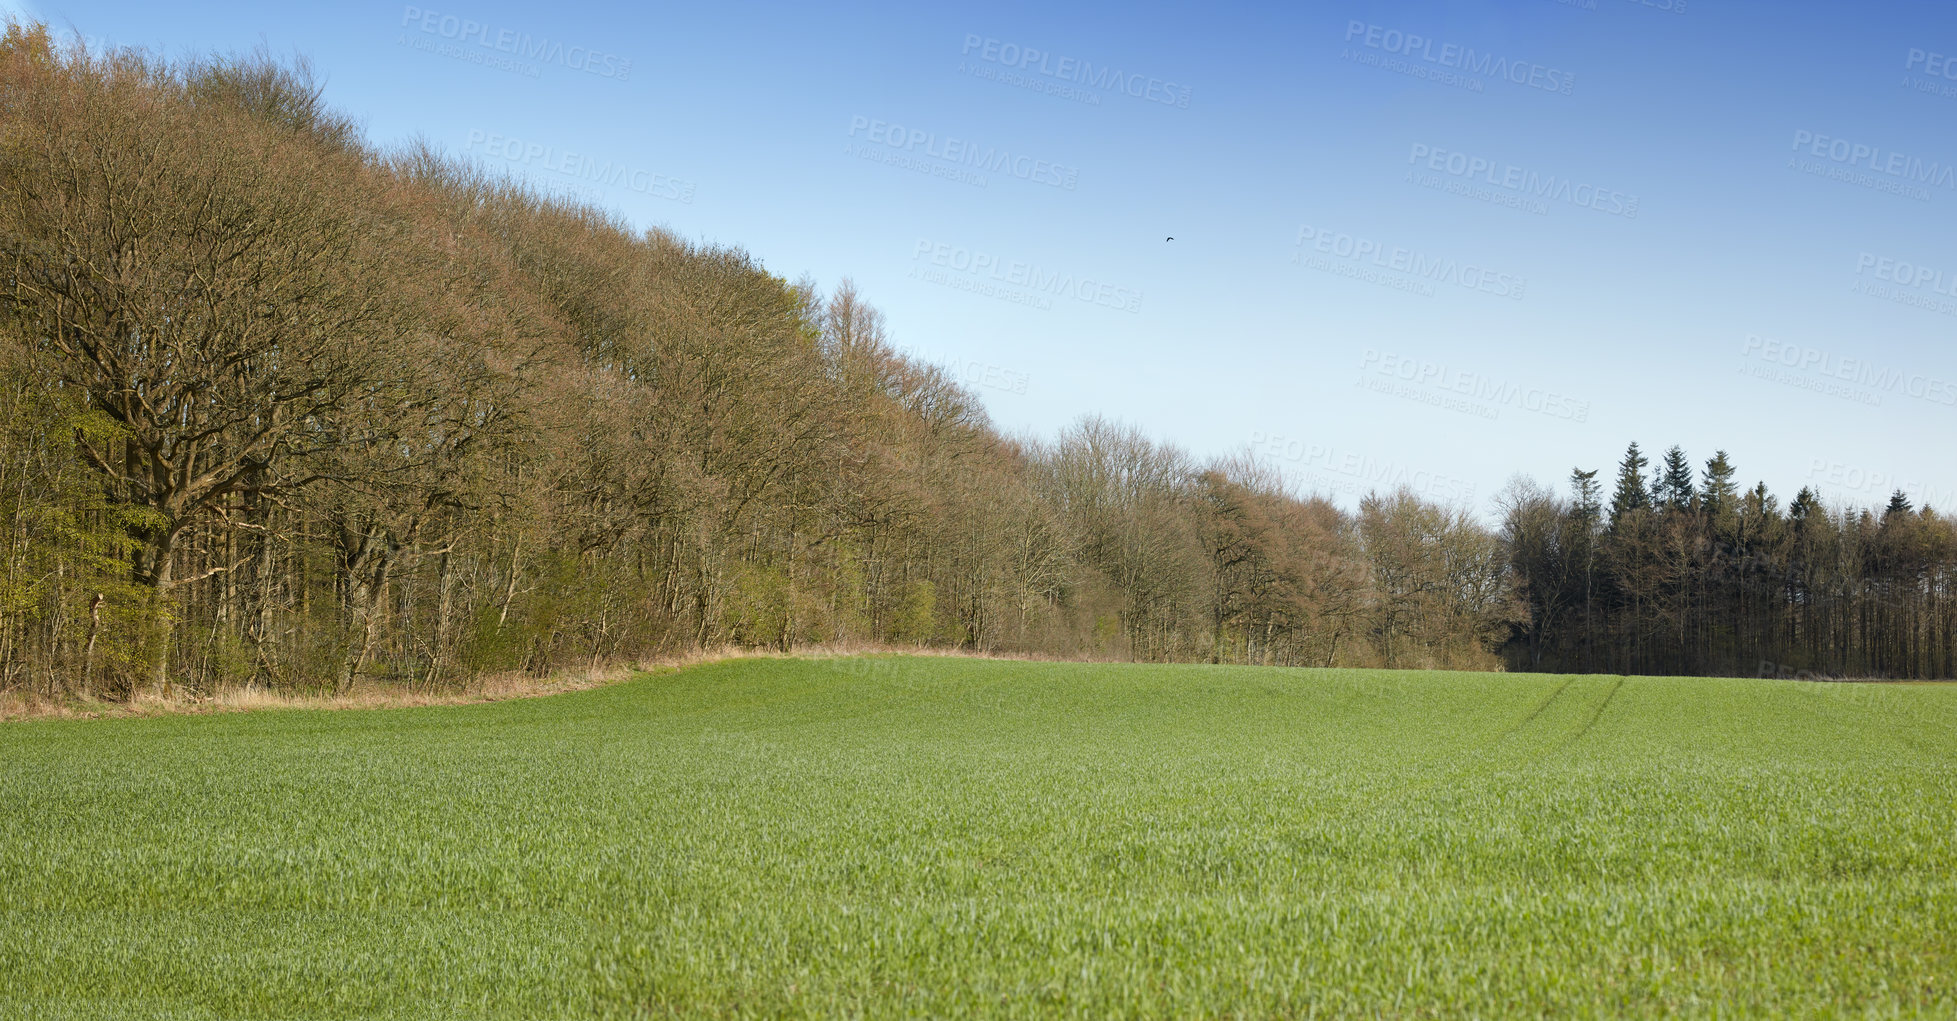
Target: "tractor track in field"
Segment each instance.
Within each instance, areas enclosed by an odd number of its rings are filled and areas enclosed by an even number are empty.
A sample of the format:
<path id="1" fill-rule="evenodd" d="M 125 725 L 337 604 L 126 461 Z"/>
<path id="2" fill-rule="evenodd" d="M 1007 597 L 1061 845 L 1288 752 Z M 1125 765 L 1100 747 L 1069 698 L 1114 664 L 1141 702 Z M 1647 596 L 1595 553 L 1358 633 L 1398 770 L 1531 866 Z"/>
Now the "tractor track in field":
<path id="1" fill-rule="evenodd" d="M 1361 803 L 1363 808 L 1373 809 L 1392 802 L 1404 802 L 1445 783 L 1457 783 L 1469 777 L 1493 772 L 1495 764 L 1486 760 L 1485 756 L 1522 732 L 1539 719 L 1558 701 L 1578 678 L 1573 675 L 1568 677 L 1537 704 L 1525 717 L 1481 743 L 1464 748 L 1458 753 L 1463 762 L 1432 778 L 1398 790 L 1386 791 Z M 1573 741 L 1582 734 L 1602 711 L 1602 705 L 1578 733 L 1564 742 Z M 1521 756 L 1522 761 L 1533 761 L 1551 752 L 1533 756 Z M 1614 686 L 1605 700 L 1606 705 L 1616 690 Z"/>
<path id="2" fill-rule="evenodd" d="M 1561 751 L 1573 745 L 1589 733 L 1601 717 L 1624 683 L 1624 677 L 1618 677 L 1583 725 L 1561 743 L 1553 751 Z"/>
<path id="3" fill-rule="evenodd" d="M 1526 728 L 1543 714 L 1576 680 L 1575 676 L 1570 676 L 1533 709 L 1529 715 L 1500 734 L 1486 744 L 1481 751 L 1491 748 Z"/>

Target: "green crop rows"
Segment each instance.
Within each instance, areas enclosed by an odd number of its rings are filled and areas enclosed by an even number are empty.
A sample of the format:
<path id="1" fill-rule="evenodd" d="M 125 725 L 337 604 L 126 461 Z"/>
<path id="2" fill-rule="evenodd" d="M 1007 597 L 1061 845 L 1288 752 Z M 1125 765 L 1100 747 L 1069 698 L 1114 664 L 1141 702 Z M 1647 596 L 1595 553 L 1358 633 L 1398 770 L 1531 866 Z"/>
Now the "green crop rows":
<path id="1" fill-rule="evenodd" d="M 0 1016 L 30 1018 L 551 1018 L 665 1016 L 1102 1016 L 1957 1015 L 1957 687 L 1836 685 L 1767 681 L 1033 664 L 930 658 L 730 661 L 563 697 L 464 707 L 14 723 L 0 729 Z"/>

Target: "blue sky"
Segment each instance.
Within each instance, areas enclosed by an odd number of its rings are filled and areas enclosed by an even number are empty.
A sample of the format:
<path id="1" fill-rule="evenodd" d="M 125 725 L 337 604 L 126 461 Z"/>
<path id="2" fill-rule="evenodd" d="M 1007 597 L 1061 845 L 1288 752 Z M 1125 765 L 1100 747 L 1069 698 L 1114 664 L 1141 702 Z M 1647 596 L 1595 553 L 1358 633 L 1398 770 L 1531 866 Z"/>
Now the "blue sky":
<path id="1" fill-rule="evenodd" d="M 888 314 L 897 342 L 966 376 L 1003 429 L 1047 435 L 1088 411 L 1134 422 L 1205 457 L 1253 446 L 1299 483 L 1351 506 L 1366 489 L 1399 483 L 1483 510 L 1513 472 L 1560 486 L 1572 465 L 1611 471 L 1626 442 L 1683 446 L 1697 463 L 1726 448 L 1746 481 L 1763 480 L 1785 501 L 1803 485 L 1865 505 L 1899 487 L 1946 510 L 1957 506 L 1957 244 L 1957 5 L 1732 0 L 1617 0 L 1291 4 L 1279 7 L 1118 4 L 895 5 L 836 14 L 803 4 L 616 5 L 483 2 L 163 5 L 102 0 L 0 1 L 94 40 L 179 55 L 256 47 L 308 54 L 327 78 L 329 98 L 385 145 L 420 136 L 551 187 L 575 189 L 640 224 L 748 249 L 774 273 L 831 284 L 848 275 Z"/>

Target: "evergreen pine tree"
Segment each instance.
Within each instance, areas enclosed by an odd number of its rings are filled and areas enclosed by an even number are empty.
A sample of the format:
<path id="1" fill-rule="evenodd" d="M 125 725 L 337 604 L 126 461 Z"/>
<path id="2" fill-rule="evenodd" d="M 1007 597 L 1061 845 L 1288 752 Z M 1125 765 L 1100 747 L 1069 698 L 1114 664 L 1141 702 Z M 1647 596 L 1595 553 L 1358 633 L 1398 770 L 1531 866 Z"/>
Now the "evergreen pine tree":
<path id="1" fill-rule="evenodd" d="M 1720 450 L 1706 464 L 1703 480 L 1703 504 L 1709 515 L 1716 517 L 1733 512 L 1736 508 L 1738 491 L 1734 481 L 1736 470 L 1725 451 Z"/>
<path id="2" fill-rule="evenodd" d="M 1601 486 L 1596 480 L 1597 470 L 1586 471 L 1573 468 L 1570 481 L 1573 498 L 1573 511 L 1580 516 L 1593 522 L 1601 517 Z"/>
<path id="3" fill-rule="evenodd" d="M 1629 445 L 1620 466 L 1611 508 L 1611 524 L 1615 528 L 1623 518 L 1631 512 L 1648 508 L 1650 504 L 1643 471 L 1649 464 L 1635 441 Z"/>
<path id="4" fill-rule="evenodd" d="M 1689 460 L 1682 448 L 1674 444 L 1664 455 L 1662 468 L 1653 480 L 1654 503 L 1667 510 L 1679 510 L 1688 509 L 1692 506 L 1694 494 L 1693 475 Z"/>

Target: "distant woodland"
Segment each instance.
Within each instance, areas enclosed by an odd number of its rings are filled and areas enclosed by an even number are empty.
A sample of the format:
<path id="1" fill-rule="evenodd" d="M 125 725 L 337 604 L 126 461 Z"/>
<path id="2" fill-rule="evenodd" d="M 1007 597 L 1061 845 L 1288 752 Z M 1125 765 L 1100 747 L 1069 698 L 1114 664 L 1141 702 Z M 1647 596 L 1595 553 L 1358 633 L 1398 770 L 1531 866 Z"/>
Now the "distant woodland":
<path id="1" fill-rule="evenodd" d="M 1207 461 L 1095 416 L 1042 440 L 1004 436 L 949 372 L 899 355 L 879 313 L 847 282 L 826 290 L 769 274 L 744 252 L 691 242 L 525 186 L 422 145 L 380 151 L 323 101 L 306 67 L 261 56 L 183 61 L 56 47 L 40 27 L 12 27 L 0 50 L 0 651 L 0 687 L 46 697 L 202 693 L 239 685 L 318 693 L 366 685 L 448 688 L 492 672 L 555 670 L 712 646 L 935 646 L 1063 657 L 1294 665 L 1908 678 L 1957 676 L 1957 526 L 1898 495 L 1884 508 L 1829 507 L 1806 489 L 1787 501 L 1741 481 L 1729 457 L 1627 451 L 1612 472 L 1576 471 L 1553 490 L 1513 483 L 1490 518 L 1400 492 L 1375 493 L 1351 512 L 1288 488 L 1277 470 L 1247 455 Z"/>

